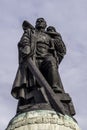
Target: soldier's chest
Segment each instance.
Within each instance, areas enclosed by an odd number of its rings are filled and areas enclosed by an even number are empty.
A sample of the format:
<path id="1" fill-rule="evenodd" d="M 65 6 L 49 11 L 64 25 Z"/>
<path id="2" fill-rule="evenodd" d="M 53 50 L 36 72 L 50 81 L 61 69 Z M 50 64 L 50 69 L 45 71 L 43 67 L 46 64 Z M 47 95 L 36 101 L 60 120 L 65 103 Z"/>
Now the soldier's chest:
<path id="1" fill-rule="evenodd" d="M 35 35 L 37 44 L 39 42 L 43 43 L 47 43 L 48 45 L 49 41 L 49 36 L 47 34 L 43 33 L 36 33 Z"/>

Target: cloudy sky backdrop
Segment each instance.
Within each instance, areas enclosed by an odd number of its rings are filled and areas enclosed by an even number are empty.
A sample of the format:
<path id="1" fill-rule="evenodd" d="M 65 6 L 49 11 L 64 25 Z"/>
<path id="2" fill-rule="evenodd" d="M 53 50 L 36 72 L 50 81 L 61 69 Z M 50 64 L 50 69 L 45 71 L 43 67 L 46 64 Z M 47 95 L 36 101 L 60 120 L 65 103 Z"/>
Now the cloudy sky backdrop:
<path id="1" fill-rule="evenodd" d="M 59 69 L 62 80 L 65 90 L 69 93 L 73 100 L 75 106 L 76 112 L 77 113 L 75 117 L 77 120 L 82 130 L 86 130 L 87 128 L 87 74 L 87 0 L 0 0 L 0 130 L 4 130 L 7 126 L 8 123 L 14 116 L 16 112 L 17 102 L 10 94 L 10 93 L 15 76 L 17 70 L 18 64 L 18 57 L 17 44 L 21 37 L 23 32 L 21 25 L 22 25 L 23 20 L 27 20 L 35 26 L 35 22 L 38 17 L 44 17 L 46 20 L 48 25 L 52 25 L 56 27 L 57 31 L 61 33 L 64 42 L 65 42 L 67 49 L 67 54 L 61 64 Z"/>

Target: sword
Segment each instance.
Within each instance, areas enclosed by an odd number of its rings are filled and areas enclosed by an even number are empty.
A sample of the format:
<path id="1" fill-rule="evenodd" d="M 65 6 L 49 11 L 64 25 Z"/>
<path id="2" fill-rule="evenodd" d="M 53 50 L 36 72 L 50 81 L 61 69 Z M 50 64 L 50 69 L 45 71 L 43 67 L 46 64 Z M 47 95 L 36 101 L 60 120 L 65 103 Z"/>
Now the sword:
<path id="1" fill-rule="evenodd" d="M 52 106 L 55 110 L 60 112 L 61 113 L 65 115 L 65 110 L 63 105 L 60 100 L 60 98 L 57 94 L 57 97 L 56 95 L 53 91 L 51 87 L 46 80 L 42 74 L 33 62 L 31 58 L 29 58 L 27 59 L 28 67 L 31 72 L 35 77 L 40 86 L 43 86 L 44 87 L 47 94 L 49 100 Z"/>

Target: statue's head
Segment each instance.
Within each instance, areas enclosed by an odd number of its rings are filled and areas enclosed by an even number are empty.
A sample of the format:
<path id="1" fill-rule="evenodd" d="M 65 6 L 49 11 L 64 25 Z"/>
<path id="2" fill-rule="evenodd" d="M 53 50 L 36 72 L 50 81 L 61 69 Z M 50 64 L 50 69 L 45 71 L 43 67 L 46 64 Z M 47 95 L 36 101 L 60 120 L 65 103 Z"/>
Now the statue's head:
<path id="1" fill-rule="evenodd" d="M 38 29 L 45 29 L 47 25 L 47 24 L 44 18 L 38 18 L 36 21 L 36 23 L 35 28 Z"/>
<path id="2" fill-rule="evenodd" d="M 47 29 L 47 32 L 56 32 L 56 31 L 55 27 L 51 26 L 50 25 Z"/>

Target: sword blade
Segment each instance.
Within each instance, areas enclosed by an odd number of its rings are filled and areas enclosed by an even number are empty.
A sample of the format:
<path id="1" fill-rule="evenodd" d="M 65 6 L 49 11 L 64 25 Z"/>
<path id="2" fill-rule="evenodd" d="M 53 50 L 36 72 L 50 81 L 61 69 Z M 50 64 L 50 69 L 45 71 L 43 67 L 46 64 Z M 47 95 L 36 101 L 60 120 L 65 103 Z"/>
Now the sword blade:
<path id="1" fill-rule="evenodd" d="M 65 110 L 63 105 L 60 100 L 60 98 L 57 93 L 57 97 L 56 95 L 53 91 L 51 87 L 46 80 L 42 74 L 33 62 L 31 58 L 29 58 L 28 60 L 27 58 L 28 67 L 31 72 L 35 77 L 40 86 L 43 86 L 45 88 L 48 98 L 50 101 L 52 105 L 55 110 L 60 112 L 65 115 Z"/>

